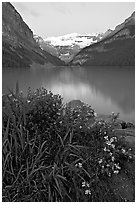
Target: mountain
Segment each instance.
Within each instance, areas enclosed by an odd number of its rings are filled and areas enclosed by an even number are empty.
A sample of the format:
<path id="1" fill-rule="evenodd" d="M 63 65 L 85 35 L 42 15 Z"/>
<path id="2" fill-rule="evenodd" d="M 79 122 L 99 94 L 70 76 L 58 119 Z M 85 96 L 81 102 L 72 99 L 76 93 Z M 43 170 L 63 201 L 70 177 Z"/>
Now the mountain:
<path id="1" fill-rule="evenodd" d="M 49 37 L 43 40 L 40 36 L 34 36 L 35 40 L 37 41 L 39 45 L 43 50 L 47 51 L 53 55 L 57 56 L 58 57 L 62 60 L 66 62 L 67 62 L 71 61 L 76 54 L 83 48 L 96 42 L 102 38 L 103 36 L 103 34 L 97 33 L 83 35 L 76 33 L 72 33 L 66 35 L 55 37 Z"/>
<path id="2" fill-rule="evenodd" d="M 45 51 L 40 48 L 33 37 L 33 33 L 26 23 L 23 20 L 21 16 L 12 5 L 11 3 L 7 2 L 3 2 L 2 5 L 2 66 L 5 67 L 30 67 L 33 62 L 35 62 L 41 64 L 50 63 L 54 65 L 63 65 L 65 64 L 61 60 Z"/>
<path id="3" fill-rule="evenodd" d="M 117 65 L 124 66 L 128 65 L 130 66 L 135 65 L 135 12 L 132 12 L 134 13 L 121 24 L 117 26 L 114 30 L 108 30 L 108 31 L 98 42 L 84 48 L 77 54 L 75 56 L 71 62 L 68 64 L 71 65 L 94 66 L 99 65 L 113 66 Z"/>
<path id="4" fill-rule="evenodd" d="M 53 46 L 48 43 L 49 42 L 44 41 L 42 37 L 37 35 L 34 35 L 33 37 L 42 50 L 44 50 L 53 55 L 59 58 L 59 54 L 57 49 Z"/>

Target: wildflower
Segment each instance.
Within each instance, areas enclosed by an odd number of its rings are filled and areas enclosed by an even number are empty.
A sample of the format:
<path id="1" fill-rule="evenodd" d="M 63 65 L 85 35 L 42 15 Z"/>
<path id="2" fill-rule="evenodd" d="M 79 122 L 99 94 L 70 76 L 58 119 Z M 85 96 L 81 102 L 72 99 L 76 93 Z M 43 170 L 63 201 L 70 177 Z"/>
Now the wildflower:
<path id="1" fill-rule="evenodd" d="M 103 162 L 103 160 L 101 158 L 99 161 L 99 164 Z"/>
<path id="2" fill-rule="evenodd" d="M 116 168 L 117 169 L 121 169 L 121 166 L 120 168 L 119 163 L 115 164 L 114 164 Z"/>
<path id="3" fill-rule="evenodd" d="M 86 182 L 82 182 L 82 187 L 85 187 L 86 186 Z"/>
<path id="4" fill-rule="evenodd" d="M 122 153 L 125 153 L 125 149 L 122 148 Z"/>
<path id="5" fill-rule="evenodd" d="M 77 163 L 79 164 L 75 164 L 76 167 L 82 168 L 82 163 Z"/>
<path id="6" fill-rule="evenodd" d="M 86 181 L 82 182 L 82 187 L 85 187 L 86 186 L 86 182 L 84 182 Z"/>
<path id="7" fill-rule="evenodd" d="M 108 151 L 107 150 L 105 146 L 104 151 Z"/>
<path id="8" fill-rule="evenodd" d="M 82 127 L 83 126 L 78 127 L 81 129 Z"/>
<path id="9" fill-rule="evenodd" d="M 30 100 L 27 100 L 28 103 L 30 103 Z"/>
<path id="10" fill-rule="evenodd" d="M 88 194 L 91 195 L 91 191 L 89 190 L 85 190 L 85 194 L 88 195 Z"/>
<path id="11" fill-rule="evenodd" d="M 133 149 L 130 148 L 127 150 L 131 151 Z"/>
<path id="12" fill-rule="evenodd" d="M 62 124 L 62 121 L 58 122 L 61 124 Z"/>
<path id="13" fill-rule="evenodd" d="M 82 163 L 78 163 L 80 169 L 81 167 L 82 169 Z"/>
<path id="14" fill-rule="evenodd" d="M 108 140 L 108 136 L 105 136 L 104 139 Z"/>
<path id="15" fill-rule="evenodd" d="M 111 138 L 110 140 L 111 144 L 114 140 L 114 138 Z"/>
<path id="16" fill-rule="evenodd" d="M 112 156 L 112 152 L 108 153 L 111 155 L 109 156 Z"/>
<path id="17" fill-rule="evenodd" d="M 111 160 L 114 161 L 116 159 L 112 156 Z"/>
<path id="18" fill-rule="evenodd" d="M 114 150 L 115 146 L 115 145 L 113 144 L 111 145 Z"/>
<path id="19" fill-rule="evenodd" d="M 110 141 L 106 141 L 107 146 L 108 145 L 111 145 L 111 142 Z"/>
<path id="20" fill-rule="evenodd" d="M 113 174 L 118 174 L 120 172 L 117 170 L 113 172 L 115 173 Z"/>
<path id="21" fill-rule="evenodd" d="M 89 189 L 90 186 L 88 182 L 86 185 Z"/>
<path id="22" fill-rule="evenodd" d="M 109 178 L 111 175 L 110 171 L 108 174 Z"/>
<path id="23" fill-rule="evenodd" d="M 130 159 L 134 158 L 130 155 L 129 158 Z"/>

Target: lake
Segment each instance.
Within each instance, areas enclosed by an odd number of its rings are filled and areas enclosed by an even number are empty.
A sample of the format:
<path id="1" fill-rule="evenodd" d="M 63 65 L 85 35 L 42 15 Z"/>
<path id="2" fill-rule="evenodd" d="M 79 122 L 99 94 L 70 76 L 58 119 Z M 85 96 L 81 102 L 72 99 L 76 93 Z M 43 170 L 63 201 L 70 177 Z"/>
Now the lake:
<path id="1" fill-rule="evenodd" d="M 20 89 L 26 96 L 28 87 L 29 87 L 33 90 L 40 87 L 44 87 L 49 90 L 56 94 L 60 94 L 63 98 L 64 103 L 68 102 L 74 99 L 78 99 L 92 106 L 92 107 L 97 113 L 106 114 L 110 114 L 112 111 L 116 113 L 119 112 L 120 114 L 120 118 L 127 121 L 135 121 L 135 67 L 108 67 L 110 66 L 104 67 L 53 67 L 49 65 L 47 67 L 41 66 L 35 64 L 29 69 L 25 68 L 23 69 L 17 69 L 11 68 L 3 69 L 2 74 L 2 90 L 3 94 L 8 93 L 8 88 L 15 92 L 16 83 L 18 79 Z"/>

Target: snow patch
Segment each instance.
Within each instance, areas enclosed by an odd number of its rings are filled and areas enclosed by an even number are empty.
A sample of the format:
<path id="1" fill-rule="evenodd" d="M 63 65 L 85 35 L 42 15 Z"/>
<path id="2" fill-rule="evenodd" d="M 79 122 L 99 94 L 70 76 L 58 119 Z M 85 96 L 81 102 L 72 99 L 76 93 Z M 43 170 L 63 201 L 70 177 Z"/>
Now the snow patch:
<path id="1" fill-rule="evenodd" d="M 45 39 L 44 40 L 44 41 L 49 43 L 54 46 L 73 46 L 77 45 L 81 48 L 86 47 L 84 46 L 88 46 L 93 43 L 97 42 L 97 38 L 99 35 L 99 33 L 95 33 L 82 35 L 77 33 L 70 33 L 72 34 L 62 35 L 64 36 L 53 37 L 49 37 Z"/>

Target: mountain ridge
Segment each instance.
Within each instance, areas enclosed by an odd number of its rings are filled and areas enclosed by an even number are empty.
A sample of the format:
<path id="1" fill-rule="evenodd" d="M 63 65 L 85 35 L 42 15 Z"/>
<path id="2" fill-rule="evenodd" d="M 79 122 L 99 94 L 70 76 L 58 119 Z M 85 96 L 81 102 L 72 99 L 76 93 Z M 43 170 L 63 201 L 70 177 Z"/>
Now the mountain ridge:
<path id="1" fill-rule="evenodd" d="M 131 16 L 128 18 L 121 24 L 117 26 L 116 27 L 114 31 L 110 32 L 107 36 L 103 38 L 99 41 L 98 42 L 84 48 L 77 54 L 75 55 L 73 59 L 69 64 L 70 65 L 93 66 L 96 65 L 129 65 L 135 65 L 135 12 L 133 12 Z"/>
<path id="2" fill-rule="evenodd" d="M 56 66 L 75 65 L 85 66 L 104 65 L 126 65 L 130 66 L 135 64 L 135 12 L 128 18 L 122 23 L 116 26 L 114 30 L 109 29 L 104 33 L 94 33 L 82 35 L 83 34 L 73 33 L 56 37 L 49 37 L 43 40 L 41 36 L 34 35 L 32 31 L 29 27 L 23 20 L 21 16 L 11 3 L 7 2 L 3 2 L 2 5 L 2 63 L 3 67 L 30 67 L 33 62 L 44 65 L 46 63 L 50 63 Z"/>
<path id="3" fill-rule="evenodd" d="M 103 33 L 95 33 L 82 35 L 82 34 L 75 33 L 72 33 L 61 36 L 55 37 L 48 37 L 44 39 L 43 40 L 40 36 L 34 35 L 34 37 L 37 42 L 42 49 L 51 53 L 51 54 L 56 56 L 67 63 L 68 62 L 72 59 L 73 59 L 74 55 L 78 53 L 81 49 L 96 42 L 102 38 L 103 37 Z"/>
<path id="4" fill-rule="evenodd" d="M 31 29 L 29 27 L 23 20 L 21 16 L 10 2 L 3 2 L 2 5 L 2 66 L 5 67 L 30 67 L 33 62 L 40 64 L 50 63 L 54 65 L 64 65 L 64 62 L 63 62 L 58 58 L 45 51 L 40 48 L 33 37 L 33 33 Z"/>

